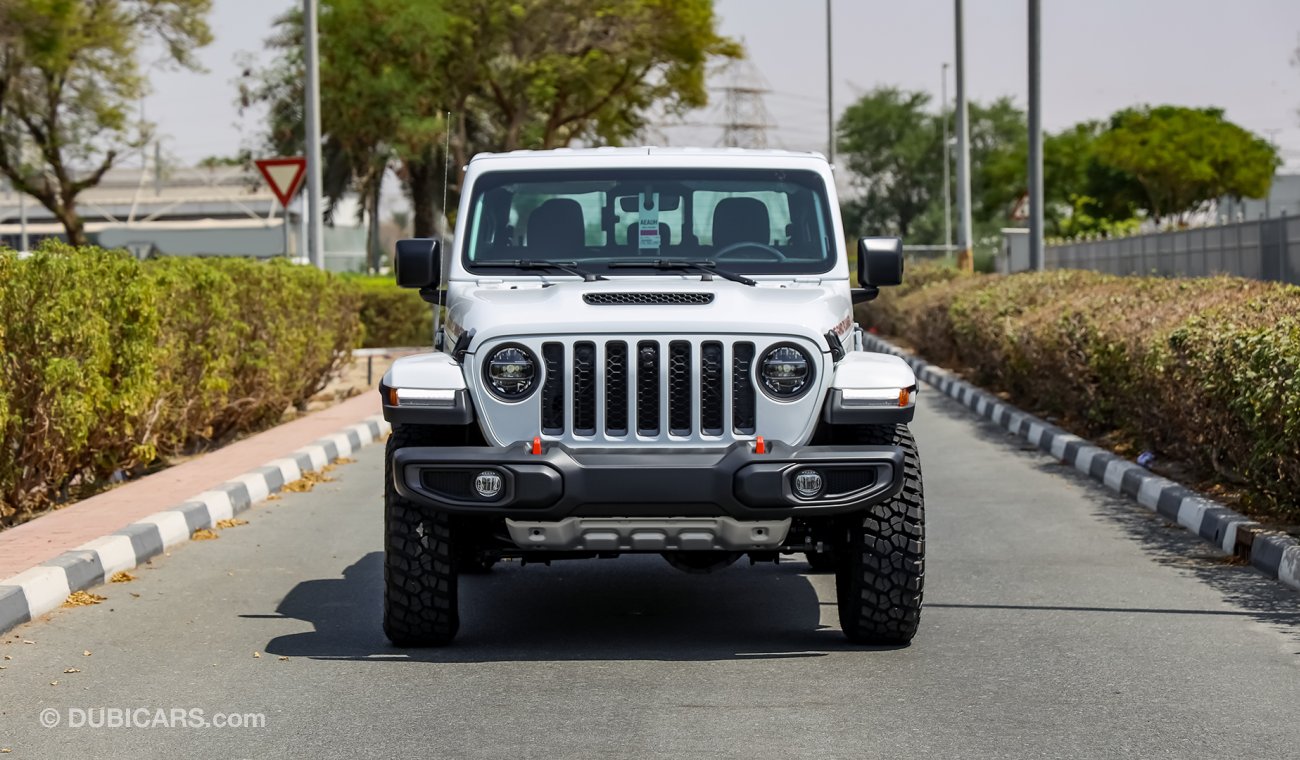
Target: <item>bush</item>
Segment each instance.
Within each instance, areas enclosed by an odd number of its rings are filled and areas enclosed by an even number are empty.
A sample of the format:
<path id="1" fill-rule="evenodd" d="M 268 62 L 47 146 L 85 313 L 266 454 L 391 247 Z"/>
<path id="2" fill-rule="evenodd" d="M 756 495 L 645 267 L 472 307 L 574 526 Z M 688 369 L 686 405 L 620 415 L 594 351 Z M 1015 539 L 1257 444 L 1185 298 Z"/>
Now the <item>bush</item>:
<path id="1" fill-rule="evenodd" d="M 432 344 L 432 313 L 430 305 L 422 299 L 417 291 L 398 287 L 391 276 L 349 276 L 348 281 L 360 287 L 361 299 L 361 321 L 364 327 L 363 347 L 371 348 L 427 346 Z"/>
<path id="2" fill-rule="evenodd" d="M 91 248 L 74 249 L 55 242 L 25 260 L 8 251 L 0 256 L 0 417 L 0 526 L 16 523 L 43 507 L 97 489 L 117 472 L 141 469 L 164 455 L 193 450 L 275 423 L 289 405 L 302 403 L 316 393 L 349 356 L 359 337 L 359 293 L 336 277 L 308 268 L 235 259 L 165 259 L 140 263 L 124 253 Z"/>
<path id="3" fill-rule="evenodd" d="M 1135 445 L 1190 464 L 1199 476 L 1244 486 L 1245 505 L 1258 512 L 1293 518 L 1300 514 L 1300 287 L 1227 277 L 1180 279 L 1125 277 L 1065 270 L 1007 276 L 933 276 L 900 295 L 885 295 L 862 310 L 863 323 L 901 337 L 932 361 L 958 365 L 977 383 L 1008 393 L 1018 403 L 1055 417 L 1087 435 L 1117 436 Z"/>

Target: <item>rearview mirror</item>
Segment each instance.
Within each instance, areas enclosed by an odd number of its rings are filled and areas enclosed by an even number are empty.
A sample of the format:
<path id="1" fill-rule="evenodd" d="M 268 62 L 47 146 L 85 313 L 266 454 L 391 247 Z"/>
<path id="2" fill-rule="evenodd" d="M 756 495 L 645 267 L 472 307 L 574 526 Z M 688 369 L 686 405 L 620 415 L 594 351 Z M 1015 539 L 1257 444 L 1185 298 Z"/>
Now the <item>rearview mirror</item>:
<path id="1" fill-rule="evenodd" d="M 680 206 L 682 199 L 681 195 L 677 194 L 659 193 L 658 198 L 659 211 L 669 212 L 677 210 Z M 638 195 L 619 197 L 619 207 L 625 213 L 631 213 L 639 211 L 639 205 L 642 197 Z"/>
<path id="2" fill-rule="evenodd" d="M 436 289 L 440 283 L 440 242 L 435 239 L 423 238 L 401 239 L 396 243 L 395 272 L 398 286 L 403 288 Z"/>
<path id="3" fill-rule="evenodd" d="M 858 244 L 858 277 L 861 287 L 876 287 L 897 285 L 901 284 L 904 266 L 903 259 L 903 246 L 900 238 L 877 237 L 873 238 L 860 238 Z"/>

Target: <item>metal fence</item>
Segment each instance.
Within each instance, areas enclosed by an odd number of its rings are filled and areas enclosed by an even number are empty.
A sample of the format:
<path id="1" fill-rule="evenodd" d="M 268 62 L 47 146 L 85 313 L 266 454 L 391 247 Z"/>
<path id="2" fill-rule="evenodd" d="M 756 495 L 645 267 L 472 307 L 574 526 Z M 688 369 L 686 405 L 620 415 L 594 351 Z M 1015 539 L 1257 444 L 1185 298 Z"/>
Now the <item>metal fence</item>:
<path id="1" fill-rule="evenodd" d="M 1045 247 L 1045 268 L 1085 269 L 1123 275 L 1134 274 L 1172 276 L 1203 276 L 1226 274 L 1249 278 L 1300 284 L 1300 217 L 1277 217 L 1211 227 L 1073 242 Z"/>

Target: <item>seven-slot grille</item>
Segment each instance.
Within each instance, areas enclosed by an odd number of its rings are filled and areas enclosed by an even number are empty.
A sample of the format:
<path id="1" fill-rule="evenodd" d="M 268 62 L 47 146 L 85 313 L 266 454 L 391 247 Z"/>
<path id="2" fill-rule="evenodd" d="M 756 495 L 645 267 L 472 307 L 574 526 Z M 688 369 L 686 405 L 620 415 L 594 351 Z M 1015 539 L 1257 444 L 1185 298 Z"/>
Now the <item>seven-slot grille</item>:
<path id="1" fill-rule="evenodd" d="M 545 377 L 540 393 L 540 427 L 545 435 L 561 436 L 568 430 L 573 436 L 618 438 L 635 435 L 641 438 L 742 435 L 755 433 L 756 401 L 753 373 L 755 343 L 748 341 L 639 340 L 581 340 L 571 343 L 543 342 L 541 356 Z"/>

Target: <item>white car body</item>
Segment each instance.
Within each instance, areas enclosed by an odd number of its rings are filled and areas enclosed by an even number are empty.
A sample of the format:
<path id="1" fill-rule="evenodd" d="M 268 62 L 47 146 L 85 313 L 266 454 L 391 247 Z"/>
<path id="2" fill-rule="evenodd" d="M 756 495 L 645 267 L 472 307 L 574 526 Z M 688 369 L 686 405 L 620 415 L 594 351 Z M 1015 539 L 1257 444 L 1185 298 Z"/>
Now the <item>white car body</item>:
<path id="1" fill-rule="evenodd" d="M 444 350 L 397 359 L 382 381 L 388 389 L 467 390 L 485 438 L 490 445 L 505 446 L 539 437 L 573 447 L 722 446 L 760 436 L 801 446 L 810 440 L 831 391 L 848 389 L 851 396 L 864 401 L 897 398 L 901 390 L 917 388 L 911 367 L 895 356 L 864 352 L 853 317 L 848 258 L 831 168 L 821 154 L 768 150 L 668 148 L 649 147 L 511 152 L 476 156 L 467 167 L 453 242 L 445 251 L 446 312 Z M 753 274 L 754 287 L 718 278 L 704 282 L 698 272 L 613 275 L 596 283 L 558 271 L 486 276 L 467 270 L 461 258 L 475 183 L 488 172 L 599 168 L 614 165 L 623 168 L 752 168 L 816 172 L 823 180 L 831 208 L 835 261 L 831 270 L 817 275 Z M 758 393 L 760 422 L 753 433 L 703 434 L 697 420 L 690 435 L 575 434 L 571 424 L 560 434 L 548 434 L 537 428 L 539 393 L 521 402 L 505 402 L 484 390 L 480 363 L 492 348 L 508 342 L 525 345 L 539 355 L 541 342 L 590 340 L 598 346 L 606 336 L 686 340 L 696 346 L 708 340 L 750 340 L 760 346 L 786 341 L 805 347 L 817 358 L 816 387 L 795 401 L 776 401 Z M 587 294 L 660 292 L 712 294 L 712 303 L 677 307 L 658 305 L 593 306 L 583 299 Z M 827 331 L 837 334 L 846 355 L 837 362 L 832 360 Z M 474 336 L 458 362 L 448 352 L 470 330 Z"/>

